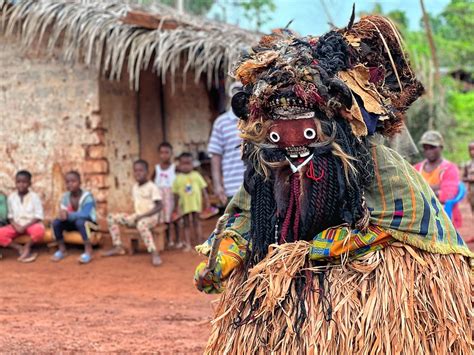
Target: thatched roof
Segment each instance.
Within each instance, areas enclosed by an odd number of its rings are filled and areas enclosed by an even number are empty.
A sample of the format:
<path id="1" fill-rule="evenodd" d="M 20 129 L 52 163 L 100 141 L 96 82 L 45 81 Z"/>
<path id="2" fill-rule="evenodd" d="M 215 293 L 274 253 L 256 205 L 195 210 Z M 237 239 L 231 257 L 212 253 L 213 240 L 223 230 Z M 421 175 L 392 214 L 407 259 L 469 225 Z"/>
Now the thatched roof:
<path id="1" fill-rule="evenodd" d="M 83 62 L 87 65 L 98 68 L 111 79 L 119 80 L 124 65 L 127 65 L 131 85 L 138 90 L 140 71 L 149 67 L 164 81 L 168 73 L 173 77 L 177 70 L 188 71 L 193 69 L 196 81 L 205 73 L 209 83 L 217 78 L 219 71 L 229 72 L 232 64 L 238 57 L 242 50 L 257 42 L 259 37 L 255 34 L 227 24 L 212 22 L 204 19 L 176 13 L 174 9 L 164 6 L 140 7 L 118 0 L 0 0 L 0 10 L 2 14 L 2 32 L 6 35 L 16 34 L 20 36 L 22 45 L 26 48 L 34 48 L 40 44 L 46 45 L 47 52 L 51 54 L 59 47 L 66 62 L 72 63 Z"/>

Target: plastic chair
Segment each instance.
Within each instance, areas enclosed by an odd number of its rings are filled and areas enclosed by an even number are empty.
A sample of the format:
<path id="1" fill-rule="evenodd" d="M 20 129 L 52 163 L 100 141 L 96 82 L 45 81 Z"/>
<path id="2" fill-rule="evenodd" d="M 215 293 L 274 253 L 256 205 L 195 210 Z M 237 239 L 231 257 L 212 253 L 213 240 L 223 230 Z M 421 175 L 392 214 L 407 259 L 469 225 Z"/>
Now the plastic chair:
<path id="1" fill-rule="evenodd" d="M 466 193 L 466 188 L 463 182 L 461 182 L 460 181 L 457 195 L 452 199 L 451 200 L 447 200 L 444 205 L 444 209 L 449 218 L 452 219 L 452 214 L 454 206 L 458 203 L 465 197 Z"/>

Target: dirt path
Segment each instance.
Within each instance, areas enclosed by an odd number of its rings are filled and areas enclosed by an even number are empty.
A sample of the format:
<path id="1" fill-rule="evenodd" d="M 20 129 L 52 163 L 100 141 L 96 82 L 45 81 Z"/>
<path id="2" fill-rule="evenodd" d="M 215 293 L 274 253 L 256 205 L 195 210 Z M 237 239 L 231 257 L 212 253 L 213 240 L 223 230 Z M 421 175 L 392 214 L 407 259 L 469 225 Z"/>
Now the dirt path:
<path id="1" fill-rule="evenodd" d="M 76 261 L 79 250 L 60 264 L 52 264 L 43 249 L 39 260 L 33 264 L 20 264 L 16 262 L 12 253 L 6 253 L 0 265 L 4 273 L 0 286 L 0 297 L 2 304 L 0 311 L 0 353 L 34 353 L 81 352 L 126 352 L 201 353 L 208 337 L 210 317 L 212 313 L 211 302 L 215 297 L 202 294 L 196 291 L 192 283 L 193 270 L 201 258 L 196 255 L 174 251 L 163 253 L 163 267 L 152 268 L 147 254 L 138 254 L 131 257 L 104 258 L 96 260 L 88 266 L 80 266 Z"/>
<path id="2" fill-rule="evenodd" d="M 195 266 L 202 258 L 195 254 L 173 251 L 162 253 L 164 264 L 158 268 L 151 267 L 149 257 L 146 253 L 114 258 L 97 258 L 90 265 L 80 266 L 76 260 L 81 250 L 73 250 L 71 256 L 59 264 L 50 263 L 46 249 L 42 249 L 39 260 L 32 264 L 21 264 L 15 261 L 15 255 L 11 252 L 4 252 L 4 260 L 0 261 L 3 276 L 0 282 L 0 353 L 114 352 L 135 353 L 139 352 L 182 353 L 201 353 L 209 334 L 209 321 L 212 314 L 211 301 L 217 298 L 196 291 L 192 283 L 192 277 Z M 465 220 L 460 234 L 465 238 L 474 236 L 474 221 L 466 203 L 460 206 Z M 208 223 L 205 229 L 210 230 L 212 223 Z"/>

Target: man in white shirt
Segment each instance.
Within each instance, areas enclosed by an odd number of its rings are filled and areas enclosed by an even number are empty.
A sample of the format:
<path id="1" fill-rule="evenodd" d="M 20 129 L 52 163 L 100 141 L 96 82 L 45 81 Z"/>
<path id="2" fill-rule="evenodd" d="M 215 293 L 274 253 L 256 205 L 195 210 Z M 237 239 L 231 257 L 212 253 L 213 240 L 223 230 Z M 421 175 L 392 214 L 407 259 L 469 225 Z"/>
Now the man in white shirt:
<path id="1" fill-rule="evenodd" d="M 214 193 L 218 196 L 221 203 L 225 206 L 230 198 L 235 194 L 242 184 L 244 175 L 245 169 L 241 156 L 241 151 L 240 147 L 241 143 L 240 133 L 237 126 L 238 122 L 238 118 L 233 112 L 230 107 L 229 110 L 217 118 L 214 123 L 208 147 L 208 151 L 211 156 L 212 177 L 214 188 Z M 229 89 L 229 98 L 242 89 L 241 82 L 234 82 Z"/>

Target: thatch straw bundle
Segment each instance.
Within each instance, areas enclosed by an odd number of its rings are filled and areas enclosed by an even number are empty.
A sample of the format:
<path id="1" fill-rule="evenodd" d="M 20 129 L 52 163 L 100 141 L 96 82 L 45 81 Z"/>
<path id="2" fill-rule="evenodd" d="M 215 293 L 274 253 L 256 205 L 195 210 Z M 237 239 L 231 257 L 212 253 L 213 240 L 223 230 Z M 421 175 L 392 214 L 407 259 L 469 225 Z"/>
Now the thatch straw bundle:
<path id="1" fill-rule="evenodd" d="M 244 281 L 244 271 L 236 272 L 228 282 L 227 289 L 220 299 L 206 354 L 266 354 L 270 353 L 293 354 L 388 354 L 394 353 L 415 354 L 472 354 L 473 347 L 472 334 L 473 314 L 471 288 L 471 272 L 466 259 L 461 256 L 432 254 L 398 243 L 345 264 L 326 267 L 306 267 L 308 246 L 305 241 L 276 246 L 263 261 L 249 271 L 248 278 Z M 303 300 L 309 315 L 302 325 L 297 326 L 297 295 L 294 279 L 299 272 L 317 274 L 325 270 L 326 298 L 332 305 L 332 321 L 326 321 L 327 305 L 320 298 L 321 289 L 317 277 L 313 277 Z M 254 296 L 252 305 L 245 302 L 250 295 Z"/>
<path id="2" fill-rule="evenodd" d="M 14 33 L 20 34 L 24 48 L 31 48 L 46 43 L 47 51 L 52 54 L 57 47 L 61 48 L 64 60 L 71 63 L 82 62 L 102 70 L 112 80 L 118 80 L 122 74 L 122 70 L 126 65 L 132 87 L 138 90 L 140 71 L 149 67 L 165 81 L 167 73 L 173 77 L 178 69 L 185 73 L 192 70 L 197 81 L 204 73 L 209 83 L 213 80 L 217 80 L 220 72 L 229 73 L 232 64 L 240 55 L 242 49 L 247 48 L 258 40 L 257 35 L 234 26 L 210 21 L 177 13 L 172 9 L 165 6 L 154 6 L 147 8 L 131 5 L 123 0 L 20 0 L 11 6 L 4 0 L 0 0 L 3 29 L 8 36 Z M 126 24 L 124 19 L 130 11 L 138 11 L 152 15 L 160 23 L 156 29 L 148 29 L 138 25 Z M 174 21 L 177 25 L 172 29 L 166 29 L 165 23 Z"/>

